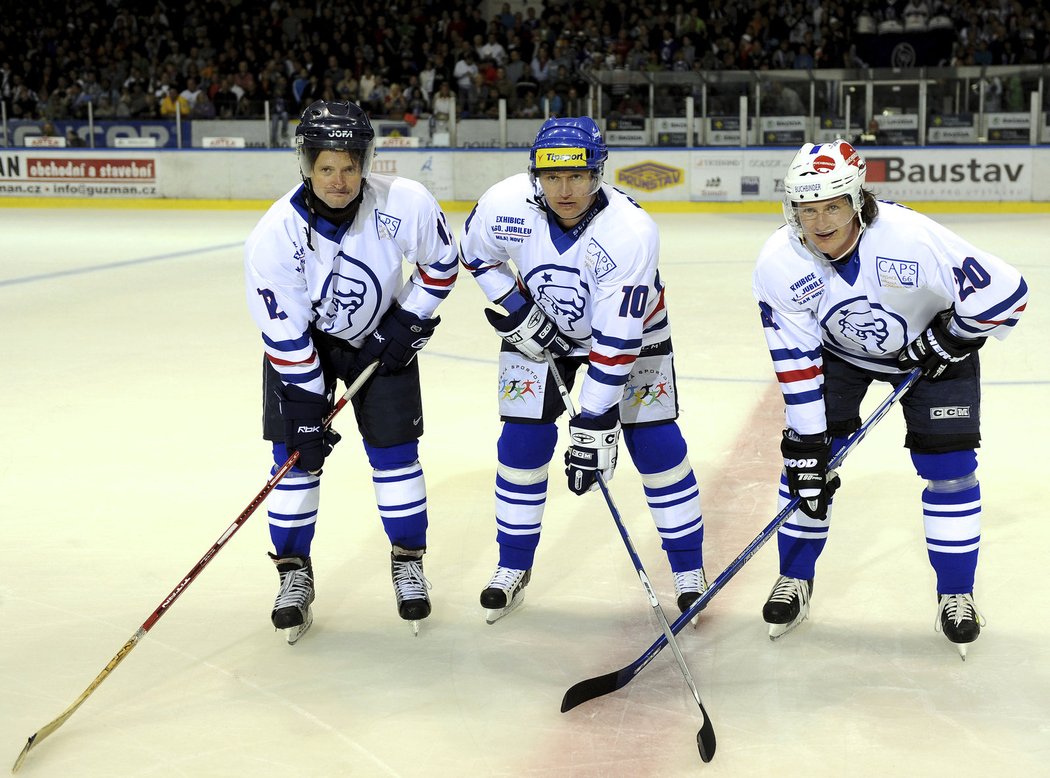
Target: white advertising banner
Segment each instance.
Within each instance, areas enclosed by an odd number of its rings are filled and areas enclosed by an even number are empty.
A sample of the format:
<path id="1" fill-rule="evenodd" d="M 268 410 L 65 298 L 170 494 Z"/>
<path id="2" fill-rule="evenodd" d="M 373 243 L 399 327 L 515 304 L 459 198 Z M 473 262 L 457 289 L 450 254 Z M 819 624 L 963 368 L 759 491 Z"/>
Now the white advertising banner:
<path id="1" fill-rule="evenodd" d="M 283 149 L 200 150 L 32 148 L 0 150 L 0 197 L 85 197 L 274 200 L 299 183 L 299 172 L 293 156 Z M 1050 202 L 1050 149 L 1026 147 L 893 148 L 883 147 L 858 148 L 867 161 L 866 185 L 879 197 L 901 201 Z M 783 197 L 783 178 L 795 148 L 660 149 L 654 148 L 611 149 L 605 168 L 605 179 L 638 200 L 693 202 L 777 202 Z M 528 169 L 527 148 L 489 150 L 380 148 L 373 170 L 378 173 L 402 176 L 422 182 L 440 201 L 474 201 L 497 181 Z"/>
<path id="2" fill-rule="evenodd" d="M 688 154 L 690 176 L 689 191 L 689 199 L 695 201 L 740 201 L 740 196 L 743 156 L 742 149 L 721 151 L 695 151 Z"/>
<path id="3" fill-rule="evenodd" d="M 914 149 L 891 152 L 884 147 L 870 153 L 860 149 L 867 163 L 866 184 L 878 196 L 901 201 L 914 200 L 989 201 L 1030 199 L 1032 191 L 1032 151 L 1027 148 L 980 148 L 950 149 Z"/>
<path id="4" fill-rule="evenodd" d="M 29 151 L 0 152 L 0 195 L 29 197 L 36 196 L 129 198 L 146 198 L 159 196 L 158 179 L 158 156 L 154 153 L 129 157 L 108 149 L 85 153 L 69 150 L 41 149 Z"/>

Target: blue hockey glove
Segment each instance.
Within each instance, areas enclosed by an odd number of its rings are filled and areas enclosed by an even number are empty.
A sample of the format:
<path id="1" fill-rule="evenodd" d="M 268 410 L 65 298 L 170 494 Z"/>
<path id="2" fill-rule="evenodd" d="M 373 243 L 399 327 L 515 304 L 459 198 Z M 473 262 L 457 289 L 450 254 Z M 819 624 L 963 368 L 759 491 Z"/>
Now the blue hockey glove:
<path id="1" fill-rule="evenodd" d="M 984 344 L 986 338 L 964 339 L 951 334 L 947 329 L 953 311 L 949 309 L 938 313 L 927 329 L 898 353 L 897 360 L 899 367 L 910 370 L 915 367 L 921 367 L 923 376 L 928 380 L 936 380 L 952 365 L 965 361 Z"/>
<path id="2" fill-rule="evenodd" d="M 326 457 L 342 437 L 333 430 L 324 428 L 323 419 L 329 409 L 329 404 L 323 396 L 308 391 L 294 385 L 287 385 L 282 388 L 280 407 L 285 429 L 285 446 L 289 453 L 299 452 L 298 468 L 316 475 L 320 474 Z"/>
<path id="3" fill-rule="evenodd" d="M 827 472 L 831 446 L 831 437 L 825 433 L 810 435 L 799 435 L 794 429 L 784 429 L 781 447 L 789 493 L 801 499 L 799 508 L 806 516 L 826 521 L 829 501 L 841 483 L 836 471 Z"/>
<path id="4" fill-rule="evenodd" d="M 571 443 L 565 455 L 566 473 L 568 480 L 568 488 L 578 496 L 597 488 L 597 473 L 601 473 L 606 482 L 612 479 L 617 461 L 618 442 L 620 435 L 619 406 L 615 406 L 599 416 L 587 416 L 579 413 L 570 420 L 569 431 Z"/>
<path id="5" fill-rule="evenodd" d="M 418 352 L 426 345 L 440 321 L 440 317 L 424 319 L 397 306 L 393 306 L 384 315 L 375 329 L 366 339 L 361 348 L 358 365 L 362 369 L 373 361 L 379 360 L 380 365 L 377 371 L 382 376 L 401 370 L 412 362 Z"/>
<path id="6" fill-rule="evenodd" d="M 529 301 L 511 313 L 504 315 L 493 309 L 485 309 L 486 318 L 500 336 L 529 359 L 538 362 L 545 362 L 544 349 L 549 350 L 554 356 L 565 356 L 571 353 L 574 347 L 571 341 L 560 333 L 556 325 L 536 303 Z"/>

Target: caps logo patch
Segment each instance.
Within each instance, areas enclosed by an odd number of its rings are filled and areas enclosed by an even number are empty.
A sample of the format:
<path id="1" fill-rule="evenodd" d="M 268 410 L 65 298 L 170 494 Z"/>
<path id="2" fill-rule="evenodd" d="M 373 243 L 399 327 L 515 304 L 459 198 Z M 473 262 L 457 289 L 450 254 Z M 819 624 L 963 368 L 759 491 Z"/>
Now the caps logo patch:
<path id="1" fill-rule="evenodd" d="M 376 211 L 377 230 L 380 239 L 387 238 L 393 239 L 396 235 L 401 223 L 401 219 L 378 211 Z"/>

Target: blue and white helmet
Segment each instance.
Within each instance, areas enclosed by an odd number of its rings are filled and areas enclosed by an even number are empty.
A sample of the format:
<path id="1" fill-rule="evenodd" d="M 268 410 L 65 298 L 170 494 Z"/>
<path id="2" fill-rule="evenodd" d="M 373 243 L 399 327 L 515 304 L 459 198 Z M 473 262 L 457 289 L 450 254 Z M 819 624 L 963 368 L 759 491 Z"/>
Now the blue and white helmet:
<path id="1" fill-rule="evenodd" d="M 530 151 L 529 171 L 534 183 L 539 172 L 560 170 L 590 170 L 594 181 L 594 193 L 600 187 L 608 150 L 598 125 L 590 117 L 564 118 L 552 117 L 545 122 L 537 134 Z"/>

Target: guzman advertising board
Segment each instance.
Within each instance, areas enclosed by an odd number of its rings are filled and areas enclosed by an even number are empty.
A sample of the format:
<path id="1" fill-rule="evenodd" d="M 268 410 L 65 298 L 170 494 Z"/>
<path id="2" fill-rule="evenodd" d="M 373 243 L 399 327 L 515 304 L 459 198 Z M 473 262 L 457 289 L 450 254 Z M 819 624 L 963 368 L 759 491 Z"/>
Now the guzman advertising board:
<path id="1" fill-rule="evenodd" d="M 0 195 L 15 196 L 49 196 L 66 197 L 73 196 L 136 197 L 159 197 L 157 185 L 157 159 L 152 155 L 123 158 L 75 153 L 39 155 L 29 152 L 0 156 Z"/>

